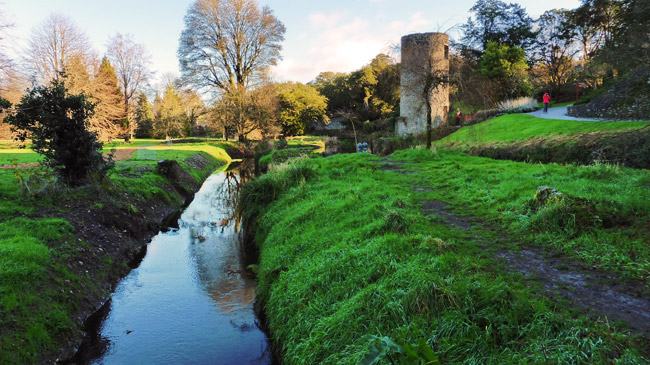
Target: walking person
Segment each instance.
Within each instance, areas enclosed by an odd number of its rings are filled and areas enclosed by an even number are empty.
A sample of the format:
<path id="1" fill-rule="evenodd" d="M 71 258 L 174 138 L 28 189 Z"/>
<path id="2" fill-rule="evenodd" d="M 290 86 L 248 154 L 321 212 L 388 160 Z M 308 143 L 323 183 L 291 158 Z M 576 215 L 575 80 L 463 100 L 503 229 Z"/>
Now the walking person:
<path id="1" fill-rule="evenodd" d="M 548 93 L 544 93 L 543 97 L 544 109 L 543 113 L 548 113 L 548 106 L 550 102 L 550 96 Z"/>
<path id="2" fill-rule="evenodd" d="M 456 119 L 456 125 L 459 126 L 461 125 L 462 115 L 460 108 L 457 108 Z"/>

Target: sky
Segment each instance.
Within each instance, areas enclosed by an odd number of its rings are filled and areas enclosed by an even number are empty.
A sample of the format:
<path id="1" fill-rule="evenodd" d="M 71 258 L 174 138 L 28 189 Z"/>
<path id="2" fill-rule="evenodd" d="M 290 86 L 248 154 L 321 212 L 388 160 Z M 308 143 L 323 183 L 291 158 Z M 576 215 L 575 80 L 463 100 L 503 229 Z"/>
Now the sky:
<path id="1" fill-rule="evenodd" d="M 278 81 L 309 82 L 323 71 L 350 72 L 356 70 L 366 64 L 380 52 L 386 52 L 399 43 L 401 36 L 421 32 L 447 32 L 456 40 L 460 35 L 459 26 L 465 23 L 470 15 L 469 10 L 477 0 L 258 0 L 258 4 L 270 7 L 286 28 L 281 61 L 273 69 L 273 74 Z M 87 34 L 100 56 L 105 52 L 108 39 L 117 33 L 131 34 L 136 42 L 144 45 L 150 53 L 152 62 L 151 68 L 159 78 L 166 74 L 180 75 L 177 56 L 178 39 L 184 27 L 183 18 L 192 0 L 0 0 L 0 7 L 14 26 L 8 33 L 16 37 L 15 47 L 18 51 L 26 45 L 33 28 L 41 24 L 51 13 L 60 13 L 72 19 L 79 28 Z M 507 3 L 514 2 L 524 7 L 532 18 L 536 18 L 545 11 L 556 8 L 574 9 L 580 5 L 580 0 L 506 0 Z"/>

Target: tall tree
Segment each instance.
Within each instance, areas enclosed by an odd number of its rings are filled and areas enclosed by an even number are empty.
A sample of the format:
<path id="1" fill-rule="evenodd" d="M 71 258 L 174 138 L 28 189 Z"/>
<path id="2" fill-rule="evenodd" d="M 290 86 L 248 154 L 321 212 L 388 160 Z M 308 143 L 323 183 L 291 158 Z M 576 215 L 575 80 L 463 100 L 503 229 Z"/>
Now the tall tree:
<path id="1" fill-rule="evenodd" d="M 64 76 L 67 88 L 71 94 L 82 94 L 91 95 L 93 92 L 93 80 L 90 75 L 86 66 L 80 57 L 76 56 L 69 61 L 65 68 Z"/>
<path id="2" fill-rule="evenodd" d="M 527 61 L 524 50 L 518 47 L 510 47 L 506 45 L 493 42 L 489 42 L 484 54 L 480 60 L 479 69 L 480 73 L 488 78 L 498 82 L 498 90 L 491 91 L 499 95 L 499 100 L 529 96 L 532 91 L 532 88 L 528 81 L 528 76 L 526 72 L 528 68 Z"/>
<path id="3" fill-rule="evenodd" d="M 140 92 L 137 98 L 136 105 L 135 105 L 133 118 L 138 127 L 136 128 L 135 136 L 139 138 L 149 138 L 153 137 L 153 127 L 154 115 L 150 104 L 146 94 L 144 92 Z"/>
<path id="4" fill-rule="evenodd" d="M 185 135 L 184 133 L 186 129 L 187 119 L 180 95 L 178 93 L 174 84 L 170 82 L 167 86 L 158 106 L 158 117 L 154 125 L 154 133 L 156 137 L 164 137 L 166 138 L 181 137 Z"/>
<path id="5" fill-rule="evenodd" d="M 538 65 L 537 70 L 541 71 L 536 75 L 541 78 L 546 85 L 550 86 L 552 92 L 557 92 L 561 86 L 571 81 L 574 71 L 573 57 L 580 50 L 573 46 L 573 39 L 570 28 L 566 26 L 569 23 L 570 13 L 564 10 L 550 10 L 543 13 L 536 22 L 539 28 L 536 45 L 533 49 L 534 60 Z"/>
<path id="6" fill-rule="evenodd" d="M 197 93 L 190 89 L 182 89 L 180 93 L 181 100 L 183 105 L 185 109 L 185 113 L 187 117 L 188 125 L 188 129 L 186 135 L 191 136 L 194 132 L 199 124 L 199 120 L 207 113 L 207 109 L 205 103 Z"/>
<path id="7" fill-rule="evenodd" d="M 114 66 L 116 75 L 123 94 L 124 106 L 124 114 L 127 119 L 129 132 L 132 138 L 137 127 L 130 115 L 130 107 L 136 94 L 147 82 L 151 74 L 149 70 L 150 57 L 144 46 L 135 42 L 130 34 L 123 35 L 117 32 L 109 41 L 107 52 L 108 57 Z"/>
<path id="8" fill-rule="evenodd" d="M 508 4 L 499 0 L 479 0 L 469 11 L 474 14 L 475 19 L 469 18 L 467 23 L 462 26 L 463 34 L 463 43 L 468 47 L 481 53 L 486 49 L 489 42 L 493 42 L 505 44 L 511 47 L 517 47 L 527 50 L 529 46 L 535 38 L 535 34 L 532 30 L 532 20 L 527 14 L 524 8 L 517 4 L 512 3 Z"/>
<path id="9" fill-rule="evenodd" d="M 103 57 L 102 61 L 97 74 L 94 78 L 92 95 L 97 104 L 95 108 L 95 114 L 90 123 L 91 129 L 102 139 L 117 137 L 123 129 L 122 123 L 124 122 L 123 98 L 114 69 L 107 57 Z"/>
<path id="10" fill-rule="evenodd" d="M 260 8 L 255 0 L 197 0 L 190 7 L 185 17 L 185 27 L 181 34 L 178 52 L 183 81 L 200 88 L 221 93 L 235 91 L 242 91 L 267 67 L 275 64 L 280 59 L 281 43 L 284 39 L 285 27 L 272 13 L 267 6 Z"/>
<path id="11" fill-rule="evenodd" d="M 340 110 L 353 110 L 352 104 L 353 102 L 350 97 L 351 91 L 349 80 L 350 75 L 346 73 L 334 72 L 322 72 L 309 84 L 316 88 L 320 93 L 322 95 L 326 97 L 328 101 L 328 112 L 332 115 Z"/>
<path id="12" fill-rule="evenodd" d="M 60 14 L 52 14 L 40 25 L 33 29 L 31 38 L 27 49 L 28 59 L 31 67 L 41 82 L 46 82 L 59 79 L 66 66 L 73 58 L 77 57 L 83 61 L 92 59 L 91 55 L 93 51 L 87 36 L 80 30 L 70 18 Z"/>
<path id="13" fill-rule="evenodd" d="M 10 82 L 12 75 L 15 71 L 15 66 L 13 60 L 8 56 L 9 38 L 10 38 L 9 29 L 13 27 L 13 24 L 9 22 L 2 8 L 0 8 L 0 97 L 2 97 L 2 92 L 6 92 L 6 89 Z M 4 5 L 0 3 L 0 6 Z"/>

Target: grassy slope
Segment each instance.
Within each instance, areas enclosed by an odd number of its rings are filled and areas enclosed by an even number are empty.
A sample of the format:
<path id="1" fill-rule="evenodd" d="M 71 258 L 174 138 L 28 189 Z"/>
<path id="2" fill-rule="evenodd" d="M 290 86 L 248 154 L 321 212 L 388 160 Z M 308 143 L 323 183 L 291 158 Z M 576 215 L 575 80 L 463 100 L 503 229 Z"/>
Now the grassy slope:
<path id="1" fill-rule="evenodd" d="M 0 170 L 0 255 L 0 363 L 32 363 L 46 352 L 56 351 L 60 340 L 76 334 L 75 324 L 71 316 L 78 308 L 78 303 L 83 299 L 78 291 L 87 279 L 75 276 L 63 265 L 71 250 L 87 248 L 89 243 L 80 241 L 75 237 L 72 225 L 68 221 L 40 216 L 40 211 L 56 209 L 58 202 L 72 196 L 91 205 L 98 199 L 95 194 L 82 191 L 64 191 L 34 200 L 20 196 L 14 175 L 10 170 Z M 158 159 L 175 159 L 199 181 L 209 175 L 218 164 L 229 162 L 229 157 L 220 149 L 213 146 L 196 144 L 169 147 L 150 155 L 137 156 L 117 163 L 116 167 L 110 174 L 110 183 L 102 185 L 104 198 L 110 199 L 113 194 L 122 199 L 124 191 L 130 197 L 128 201 L 148 200 L 155 197 L 182 205 L 182 198 L 167 193 L 161 187 L 167 180 L 154 171 Z M 194 169 L 184 161 L 199 152 L 212 161 L 203 171 Z M 109 270 L 112 262 L 107 259 L 103 268 L 92 268 L 94 273 Z"/>
<path id="2" fill-rule="evenodd" d="M 626 130 L 647 127 L 650 122 L 587 122 L 543 119 L 523 114 L 511 114 L 499 117 L 474 125 L 465 127 L 437 142 L 441 146 L 467 146 L 478 145 L 493 142 L 510 142 L 545 136 L 558 135 L 568 135 L 599 131 Z"/>
<path id="3" fill-rule="evenodd" d="M 650 251 L 646 244 L 648 233 L 640 230 L 649 220 L 650 181 L 646 172 L 618 168 L 535 165 L 479 158 L 445 151 L 434 154 L 425 150 L 411 150 L 395 154 L 394 158 L 407 162 L 406 167 L 419 173 L 410 174 L 381 170 L 376 157 L 365 155 L 338 155 L 323 159 L 307 160 L 261 177 L 248 188 L 248 202 L 268 202 L 282 190 L 287 193 L 263 210 L 256 240 L 261 248 L 259 272 L 259 298 L 267 313 L 269 327 L 286 363 L 358 363 L 370 349 L 374 336 L 388 336 L 394 340 L 412 343 L 424 338 L 444 362 L 512 363 L 603 362 L 644 362 L 633 339 L 606 324 L 575 315 L 569 308 L 552 304 L 539 294 L 539 288 L 523 286 L 516 275 L 505 274 L 474 241 L 473 236 L 494 237 L 494 233 L 475 228 L 469 233 L 447 224 L 440 216 L 425 216 L 420 208 L 424 199 L 437 199 L 451 204 L 457 214 L 480 217 L 504 232 L 520 237 L 521 242 L 536 242 L 554 246 L 568 254 L 636 278 L 648 280 Z M 544 218 L 525 209 L 539 185 L 551 185 L 565 192 L 606 204 L 614 200 L 636 222 L 626 229 L 593 229 L 578 233 L 552 229 L 541 230 L 535 222 Z M 413 187 L 429 187 L 433 190 L 414 192 Z M 307 183 L 299 178 L 313 175 Z M 248 205 L 256 211 L 261 205 Z"/>

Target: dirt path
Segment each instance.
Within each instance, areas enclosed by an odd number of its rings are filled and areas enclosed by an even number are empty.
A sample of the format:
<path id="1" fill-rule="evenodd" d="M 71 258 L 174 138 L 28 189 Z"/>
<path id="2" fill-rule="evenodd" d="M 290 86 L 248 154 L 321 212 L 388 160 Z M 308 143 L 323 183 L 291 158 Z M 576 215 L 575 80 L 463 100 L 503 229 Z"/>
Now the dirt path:
<path id="1" fill-rule="evenodd" d="M 570 300 L 572 304 L 587 311 L 592 316 L 605 316 L 610 320 L 621 320 L 627 324 L 632 331 L 646 336 L 650 335 L 650 298 L 640 296 L 643 288 L 621 282 L 613 275 L 591 270 L 567 259 L 560 257 L 548 257 L 542 248 L 517 245 L 522 249 L 518 251 L 501 248 L 491 256 L 504 262 L 508 272 L 517 272 L 530 279 L 538 280 L 551 297 Z M 449 224 L 464 230 L 469 230 L 475 225 L 481 224 L 455 215 L 447 209 L 449 205 L 443 202 L 432 200 L 423 202 L 422 208 L 426 215 L 435 215 L 440 217 Z M 477 237 L 476 241 L 487 250 L 491 244 Z"/>
<path id="2" fill-rule="evenodd" d="M 541 247 L 528 247 L 516 242 L 518 250 L 514 250 L 501 245 L 495 247 L 493 243 L 476 236 L 475 241 L 493 258 L 504 263 L 507 271 L 518 273 L 531 280 L 537 280 L 550 298 L 570 301 L 576 308 L 580 308 L 592 317 L 604 317 L 609 320 L 621 320 L 635 333 L 650 337 L 650 298 L 643 296 L 642 284 L 635 285 L 618 280 L 616 276 L 592 270 L 566 258 L 550 255 Z M 435 215 L 454 228 L 469 231 L 475 226 L 487 227 L 481 222 L 458 216 L 449 210 L 450 205 L 437 200 L 424 200 L 421 208 L 426 215 Z M 387 159 L 382 161 L 382 170 L 405 170 L 402 163 Z M 413 192 L 431 191 L 431 187 L 414 186 Z"/>
<path id="3" fill-rule="evenodd" d="M 126 149 L 116 149 L 113 158 L 114 161 L 118 161 L 130 158 L 135 151 L 140 148 L 130 148 Z M 27 163 L 23 164 L 19 164 L 15 167 L 24 168 L 35 167 L 39 165 L 39 163 Z M 5 169 L 9 169 L 14 167 L 13 165 L 0 165 L 0 170 Z M 105 158 L 109 153 L 104 153 Z"/>

